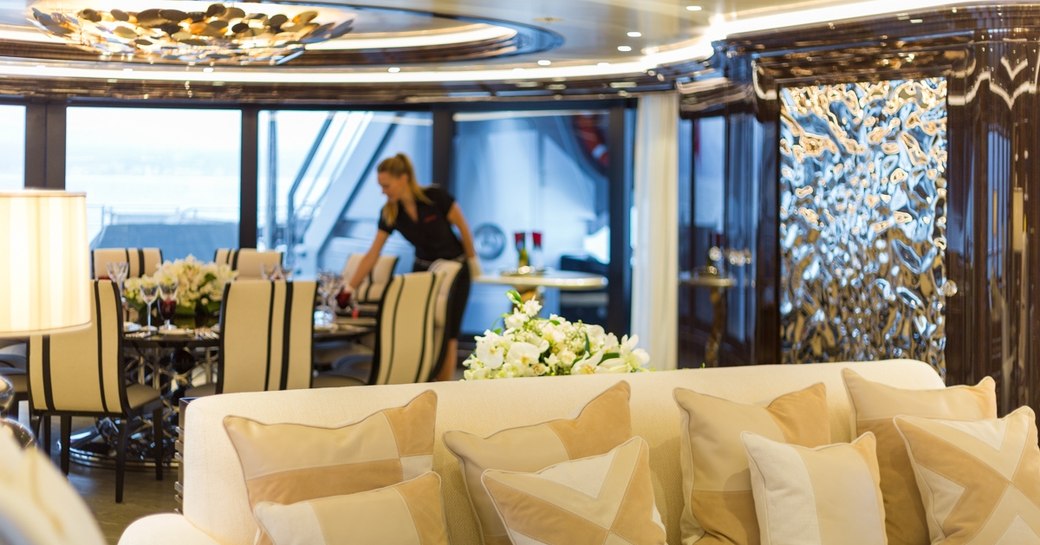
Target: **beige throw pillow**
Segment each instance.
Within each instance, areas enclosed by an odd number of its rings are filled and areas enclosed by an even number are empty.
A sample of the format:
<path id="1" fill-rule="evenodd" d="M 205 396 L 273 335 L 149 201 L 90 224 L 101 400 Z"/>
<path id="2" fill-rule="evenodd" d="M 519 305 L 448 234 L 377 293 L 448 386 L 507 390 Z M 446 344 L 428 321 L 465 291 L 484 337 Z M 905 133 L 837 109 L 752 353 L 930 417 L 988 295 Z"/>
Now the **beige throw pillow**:
<path id="1" fill-rule="evenodd" d="M 611 387 L 587 403 L 575 419 L 560 419 L 539 424 L 502 430 L 484 439 L 462 431 L 447 431 L 443 437 L 445 445 L 459 460 L 464 481 L 485 545 L 504 545 L 510 542 L 504 526 L 481 483 L 481 474 L 487 469 L 499 469 L 521 471 L 536 471 L 556 463 L 606 453 L 631 437 L 631 419 L 629 409 L 630 388 L 627 382 L 622 381 Z"/>
<path id="2" fill-rule="evenodd" d="M 448 545 L 445 516 L 440 489 L 440 478 L 436 473 L 428 472 L 416 478 L 386 487 L 359 493 L 321 498 L 285 505 L 261 501 L 254 510 L 255 517 L 276 545 Z"/>
<path id="3" fill-rule="evenodd" d="M 250 504 L 253 509 L 261 502 L 288 504 L 318 498 L 359 492 L 383 487 L 416 477 L 431 470 L 437 398 L 434 392 L 427 390 L 402 407 L 383 409 L 355 423 L 336 428 L 327 428 L 296 424 L 265 424 L 246 418 L 234 416 L 225 416 L 224 425 L 241 462 Z M 258 543 L 268 543 L 266 536 L 261 536 Z"/>
<path id="4" fill-rule="evenodd" d="M 666 533 L 655 503 L 649 463 L 649 450 L 643 438 L 634 437 L 606 454 L 564 462 L 530 473 L 488 469 L 482 475 L 482 482 L 505 526 L 513 545 L 665 545 Z"/>
<path id="5" fill-rule="evenodd" d="M 776 441 L 813 447 L 830 443 L 830 433 L 825 386 L 821 383 L 776 398 L 766 406 L 746 404 L 682 389 L 676 389 L 673 394 L 681 410 L 680 464 L 682 469 L 685 504 L 680 522 L 683 545 L 757 545 L 760 541 L 746 453 L 740 435 L 742 431 L 749 431 Z"/>
<path id="6" fill-rule="evenodd" d="M 997 545 L 1040 545 L 1040 456 L 1035 415 L 1030 407 L 1022 407 L 1002 419 L 967 421 L 897 417 L 894 423 L 905 442 L 923 501 L 932 544 Z"/>
<path id="7" fill-rule="evenodd" d="M 869 381 L 849 369 L 843 369 L 842 374 L 850 399 L 856 435 L 873 432 L 877 440 L 877 456 L 881 474 L 881 488 L 885 502 L 886 528 L 890 545 L 923 545 L 929 542 L 928 528 L 925 521 L 924 510 L 904 443 L 892 420 L 899 415 L 966 420 L 996 418 L 995 382 L 990 378 L 985 378 L 975 386 L 956 386 L 934 390 L 908 390 Z"/>
<path id="8" fill-rule="evenodd" d="M 875 451 L 875 437 L 869 432 L 849 444 L 833 444 L 812 449 L 773 441 L 752 433 L 745 433 L 741 435 L 747 451 L 753 492 L 762 545 L 886 545 L 883 501 L 879 485 L 880 477 Z"/>

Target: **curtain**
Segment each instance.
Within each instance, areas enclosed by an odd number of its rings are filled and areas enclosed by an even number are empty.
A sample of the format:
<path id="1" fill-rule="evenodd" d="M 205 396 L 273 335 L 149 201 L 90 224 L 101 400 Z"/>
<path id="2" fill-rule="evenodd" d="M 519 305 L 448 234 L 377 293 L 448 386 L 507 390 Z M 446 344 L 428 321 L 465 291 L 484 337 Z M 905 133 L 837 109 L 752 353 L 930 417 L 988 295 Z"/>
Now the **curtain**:
<path id="1" fill-rule="evenodd" d="M 654 93 L 640 98 L 636 125 L 634 167 L 634 197 L 635 207 L 632 225 L 634 243 L 632 281 L 632 333 L 639 335 L 639 346 L 647 350 L 653 367 L 660 370 L 677 368 L 678 216 L 678 95 L 674 93 Z"/>

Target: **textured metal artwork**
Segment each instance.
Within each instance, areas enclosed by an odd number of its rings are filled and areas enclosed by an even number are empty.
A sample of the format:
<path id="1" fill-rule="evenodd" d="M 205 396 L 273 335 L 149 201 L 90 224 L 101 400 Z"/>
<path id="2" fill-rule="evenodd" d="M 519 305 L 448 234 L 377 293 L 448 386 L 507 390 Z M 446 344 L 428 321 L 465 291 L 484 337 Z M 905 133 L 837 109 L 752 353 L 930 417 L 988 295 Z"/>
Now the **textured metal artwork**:
<path id="1" fill-rule="evenodd" d="M 955 292 L 955 285 L 946 279 L 945 252 L 946 245 L 947 87 L 945 78 L 782 88 L 781 92 L 780 175 L 781 326 L 782 362 L 787 363 L 913 358 L 928 362 L 944 375 L 945 321 L 946 298 Z"/>

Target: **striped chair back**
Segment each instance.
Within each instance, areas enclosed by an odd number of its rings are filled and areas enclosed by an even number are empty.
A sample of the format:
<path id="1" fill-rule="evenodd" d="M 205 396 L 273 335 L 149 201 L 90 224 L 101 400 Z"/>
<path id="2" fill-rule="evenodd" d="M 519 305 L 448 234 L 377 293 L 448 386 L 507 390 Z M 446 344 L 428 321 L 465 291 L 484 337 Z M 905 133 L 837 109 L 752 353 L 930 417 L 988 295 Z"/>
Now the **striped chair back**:
<path id="1" fill-rule="evenodd" d="M 358 303 L 365 304 L 378 303 L 382 298 L 387 286 L 390 282 L 399 258 L 392 254 L 381 254 L 372 269 L 357 288 L 354 294 Z M 357 269 L 365 255 L 356 253 L 349 255 L 341 274 L 345 281 L 349 281 Z"/>
<path id="2" fill-rule="evenodd" d="M 107 280 L 94 280 L 91 292 L 92 319 L 89 327 L 70 332 L 30 337 L 27 351 L 30 399 L 33 411 L 62 412 L 103 415 L 117 415 L 125 413 L 129 406 L 127 398 L 121 348 L 122 320 L 120 299 L 114 284 Z"/>
<path id="3" fill-rule="evenodd" d="M 441 276 L 436 296 L 434 315 L 434 336 L 438 354 L 442 353 L 446 340 L 445 335 L 447 324 L 458 317 L 450 316 L 452 309 L 450 303 L 454 288 L 456 278 L 464 265 L 458 261 L 442 259 L 437 259 L 430 265 L 429 271 Z"/>
<path id="4" fill-rule="evenodd" d="M 277 390 L 309 388 L 311 384 L 312 369 L 313 322 L 316 288 L 315 281 L 276 281 L 246 280 L 227 283 L 225 288 L 221 312 L 219 366 L 217 393 Z"/>
<path id="5" fill-rule="evenodd" d="M 107 265 L 111 262 L 125 262 L 129 264 L 127 278 L 133 278 L 155 274 L 162 263 L 162 253 L 160 248 L 100 248 L 92 250 L 92 278 L 97 279 L 108 279 Z"/>
<path id="6" fill-rule="evenodd" d="M 376 384 L 392 384 L 426 382 L 430 379 L 439 357 L 434 335 L 434 314 L 440 277 L 429 271 L 394 276 L 387 288 L 380 305 L 377 332 L 376 349 L 374 354 L 372 376 Z"/>
<path id="7" fill-rule="evenodd" d="M 232 249 L 222 248 L 215 251 L 214 261 L 219 264 L 226 264 L 233 270 L 238 271 L 237 279 L 263 279 L 263 273 L 265 269 L 269 271 L 276 265 L 282 264 L 283 256 L 281 251 L 262 251 L 252 248 Z"/>

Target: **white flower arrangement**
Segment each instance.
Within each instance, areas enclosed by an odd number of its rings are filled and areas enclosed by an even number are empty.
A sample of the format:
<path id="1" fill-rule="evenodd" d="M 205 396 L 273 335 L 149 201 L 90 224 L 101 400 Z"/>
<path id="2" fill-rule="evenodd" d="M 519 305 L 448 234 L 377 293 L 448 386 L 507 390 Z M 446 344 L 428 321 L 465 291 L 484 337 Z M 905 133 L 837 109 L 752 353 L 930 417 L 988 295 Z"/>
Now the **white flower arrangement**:
<path id="1" fill-rule="evenodd" d="M 464 379 L 469 380 L 556 375 L 642 372 L 649 371 L 649 356 L 645 350 L 635 347 L 639 338 L 625 336 L 619 341 L 614 334 L 605 332 L 601 326 L 569 321 L 555 314 L 543 319 L 538 316 L 542 306 L 535 300 L 522 301 L 519 293 L 512 289 L 507 295 L 514 305 L 512 313 L 503 315 L 505 330 L 488 330 L 476 338 L 476 349 L 464 362 Z"/>
<path id="2" fill-rule="evenodd" d="M 204 263 L 190 255 L 183 259 L 164 262 L 152 277 L 130 278 L 125 283 L 126 299 L 137 304 L 143 304 L 140 298 L 140 284 L 145 283 L 160 283 L 166 279 L 176 279 L 178 283 L 177 296 L 178 313 L 193 314 L 198 306 L 203 306 L 207 312 L 214 313 L 219 311 L 225 285 L 236 277 L 237 273 L 226 264 Z"/>

